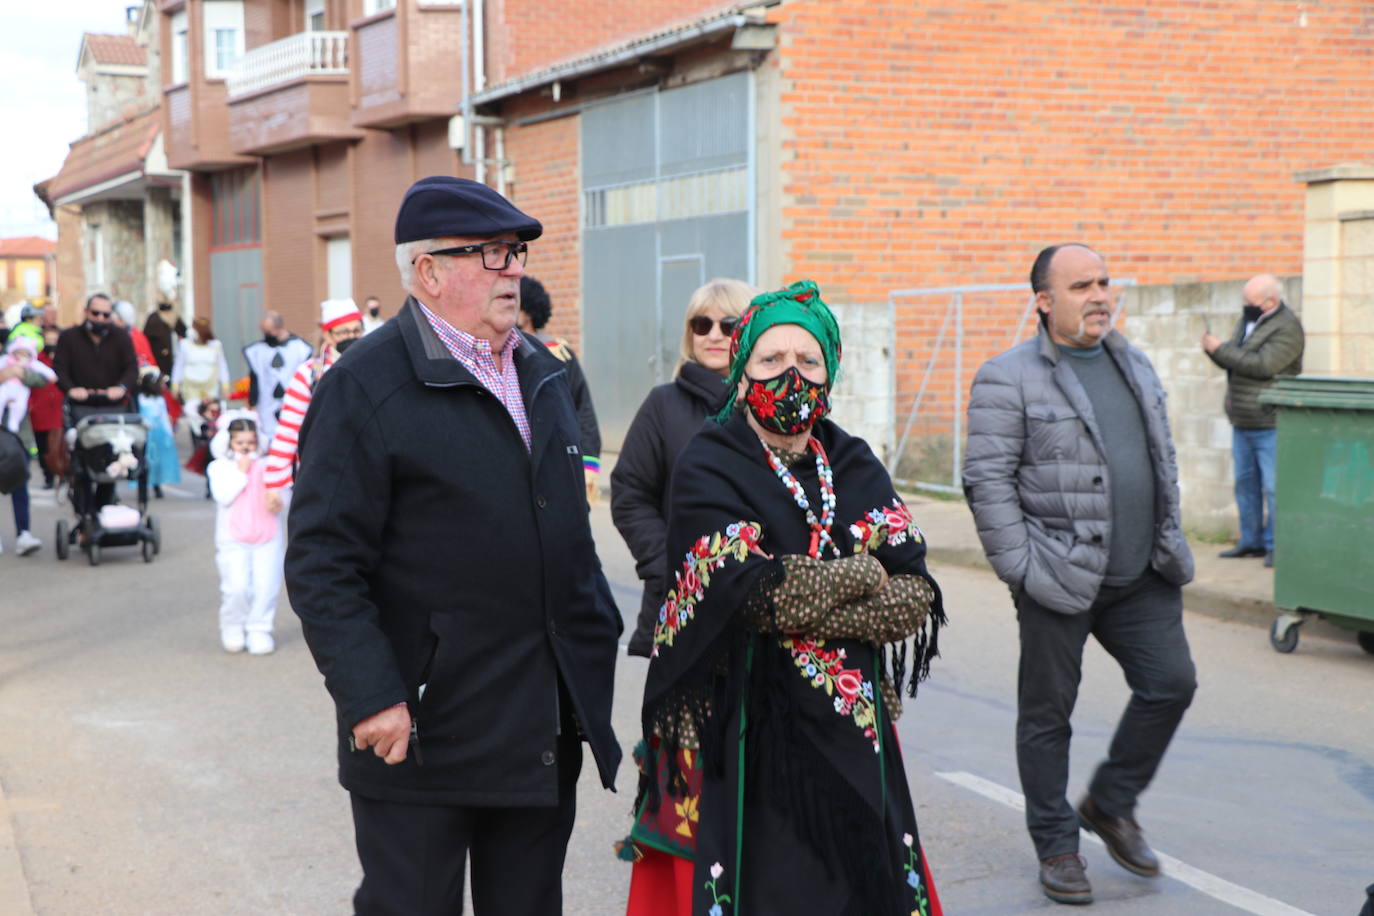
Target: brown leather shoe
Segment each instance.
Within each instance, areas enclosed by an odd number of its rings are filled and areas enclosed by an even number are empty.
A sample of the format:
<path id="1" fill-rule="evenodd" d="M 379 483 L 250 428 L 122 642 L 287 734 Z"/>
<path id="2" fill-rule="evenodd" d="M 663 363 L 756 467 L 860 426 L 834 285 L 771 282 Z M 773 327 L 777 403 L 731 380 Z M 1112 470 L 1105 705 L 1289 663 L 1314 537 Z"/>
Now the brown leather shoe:
<path id="1" fill-rule="evenodd" d="M 1140 826 L 1133 819 L 1109 817 L 1097 807 L 1090 796 L 1085 796 L 1077 809 L 1083 828 L 1098 835 L 1103 841 L 1110 855 L 1119 865 L 1140 876 L 1153 877 L 1160 875 L 1159 860 L 1145 841 Z"/>
<path id="2" fill-rule="evenodd" d="M 1091 886 L 1085 874 L 1086 862 L 1082 856 L 1076 853 L 1068 853 L 1047 858 L 1041 861 L 1039 879 L 1045 895 L 1055 902 L 1074 905 L 1089 904 L 1093 902 Z"/>

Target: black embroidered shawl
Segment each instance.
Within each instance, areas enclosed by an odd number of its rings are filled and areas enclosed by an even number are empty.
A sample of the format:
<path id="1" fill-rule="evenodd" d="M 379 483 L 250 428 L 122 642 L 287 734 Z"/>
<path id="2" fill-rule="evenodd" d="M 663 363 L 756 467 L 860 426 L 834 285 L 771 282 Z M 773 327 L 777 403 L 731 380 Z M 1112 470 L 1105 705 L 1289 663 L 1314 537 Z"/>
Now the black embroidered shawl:
<path id="1" fill-rule="evenodd" d="M 658 738 L 660 753 L 648 755 L 640 799 L 655 811 L 663 791 L 681 797 L 686 789 L 675 762 L 684 738 L 698 732 L 703 779 L 696 861 L 696 911 L 735 914 L 743 843 L 766 842 L 780 854 L 768 857 L 786 871 L 788 845 L 802 842 L 847 897 L 843 912 L 887 914 L 921 911 L 923 865 L 900 753 L 877 686 L 880 672 L 888 667 L 900 687 L 907 655 L 905 645 L 884 650 L 853 640 L 818 640 L 768 630 L 772 588 L 784 575 L 779 556 L 806 553 L 811 533 L 803 513 L 768 464 L 763 445 L 739 412 L 724 424 L 703 430 L 679 457 L 672 479 L 668 539 L 668 580 L 673 586 L 660 612 L 643 709 L 644 739 Z M 829 455 L 837 501 L 832 535 L 843 556 L 870 550 L 891 574 L 913 574 L 927 577 L 924 539 L 869 446 L 825 420 L 812 431 Z M 943 614 L 938 588 L 925 631 L 915 634 L 910 694 L 935 655 Z M 753 837 L 743 814 L 760 803 L 784 813 L 794 830 L 790 837 Z M 821 492 L 811 457 L 791 467 L 819 516 Z M 756 893 L 772 883 L 792 881 L 796 875 L 744 875 Z"/>

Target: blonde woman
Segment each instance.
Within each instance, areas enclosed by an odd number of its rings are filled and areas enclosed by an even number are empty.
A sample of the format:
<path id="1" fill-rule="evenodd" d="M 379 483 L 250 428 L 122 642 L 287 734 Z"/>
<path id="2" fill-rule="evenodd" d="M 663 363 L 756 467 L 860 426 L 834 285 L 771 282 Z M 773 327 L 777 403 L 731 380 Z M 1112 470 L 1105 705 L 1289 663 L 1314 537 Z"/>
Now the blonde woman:
<path id="1" fill-rule="evenodd" d="M 681 346 L 681 359 L 674 381 L 652 388 L 629 427 L 611 479 L 611 508 L 613 520 L 634 557 L 644 589 L 640 613 L 628 647 L 629 654 L 649 657 L 658 610 L 666 593 L 665 542 L 667 528 L 668 486 L 675 459 L 708 417 L 719 411 L 727 395 L 726 378 L 730 368 L 730 340 L 739 318 L 758 291 L 748 284 L 735 279 L 713 279 L 695 291 L 689 300 Z"/>

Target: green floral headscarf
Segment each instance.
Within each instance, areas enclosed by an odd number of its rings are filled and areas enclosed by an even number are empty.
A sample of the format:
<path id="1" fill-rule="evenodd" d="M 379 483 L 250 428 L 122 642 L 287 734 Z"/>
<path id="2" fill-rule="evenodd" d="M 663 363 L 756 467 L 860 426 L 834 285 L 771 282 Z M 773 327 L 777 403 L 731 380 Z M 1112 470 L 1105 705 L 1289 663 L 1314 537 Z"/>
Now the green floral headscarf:
<path id="1" fill-rule="evenodd" d="M 841 343 L 839 327 L 833 314 L 821 297 L 817 285 L 810 280 L 801 280 L 782 290 L 763 294 L 754 298 L 735 329 L 731 343 L 731 368 L 728 380 L 728 398 L 715 420 L 723 422 L 728 419 L 735 404 L 738 386 L 755 343 L 765 331 L 776 325 L 795 324 L 809 331 L 821 347 L 827 371 L 827 391 L 832 388 L 837 377 L 841 358 Z"/>

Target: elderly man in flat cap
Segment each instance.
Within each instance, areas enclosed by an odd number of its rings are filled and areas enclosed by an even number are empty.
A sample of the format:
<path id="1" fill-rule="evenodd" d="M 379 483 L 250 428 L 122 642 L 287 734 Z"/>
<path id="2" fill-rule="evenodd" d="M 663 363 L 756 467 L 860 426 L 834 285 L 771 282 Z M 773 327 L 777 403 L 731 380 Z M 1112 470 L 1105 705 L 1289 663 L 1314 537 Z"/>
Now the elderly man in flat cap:
<path id="1" fill-rule="evenodd" d="M 337 710 L 339 780 L 350 793 L 363 880 L 353 899 L 359 915 L 462 913 L 465 860 L 471 851 L 472 897 L 478 915 L 561 913 L 561 870 L 573 822 L 583 740 L 590 744 L 603 786 L 611 787 L 621 754 L 610 723 L 615 658 L 621 623 L 593 546 L 583 482 L 577 420 L 563 364 L 542 344 L 518 331 L 519 286 L 529 244 L 543 227 L 487 186 L 461 178 L 430 177 L 413 184 L 401 203 L 395 230 L 397 264 L 409 298 L 394 319 L 353 346 L 319 382 L 300 434 L 300 463 L 290 515 L 286 575 L 290 599 Z"/>

